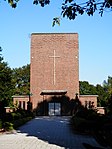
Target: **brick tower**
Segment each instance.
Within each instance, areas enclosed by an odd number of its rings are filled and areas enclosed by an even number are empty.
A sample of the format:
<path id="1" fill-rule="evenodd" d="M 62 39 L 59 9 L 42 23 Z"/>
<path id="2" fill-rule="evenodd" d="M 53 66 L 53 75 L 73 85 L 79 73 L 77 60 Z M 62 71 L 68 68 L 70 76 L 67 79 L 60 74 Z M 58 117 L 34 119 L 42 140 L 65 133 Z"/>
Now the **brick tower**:
<path id="1" fill-rule="evenodd" d="M 78 34 L 76 33 L 32 33 L 31 38 L 31 63 L 30 76 L 31 74 L 30 81 L 30 92 L 32 93 L 31 100 L 32 101 L 33 109 L 37 107 L 39 103 L 46 99 L 47 100 L 49 100 L 49 97 L 56 95 L 55 96 L 67 95 L 70 99 L 74 98 L 76 93 L 79 93 L 79 59 Z"/>

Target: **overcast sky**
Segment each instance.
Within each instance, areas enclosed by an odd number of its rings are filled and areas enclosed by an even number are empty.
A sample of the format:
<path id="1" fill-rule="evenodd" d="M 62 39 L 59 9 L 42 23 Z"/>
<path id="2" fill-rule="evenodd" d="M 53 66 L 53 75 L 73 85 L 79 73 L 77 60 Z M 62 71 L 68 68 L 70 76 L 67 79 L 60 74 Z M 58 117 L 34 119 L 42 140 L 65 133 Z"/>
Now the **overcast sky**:
<path id="1" fill-rule="evenodd" d="M 66 19 L 62 19 L 60 26 L 56 25 L 55 27 L 52 27 L 52 21 L 53 17 L 59 16 L 61 11 L 60 6 L 59 0 L 52 0 L 52 3 L 44 8 L 39 7 L 41 6 L 36 6 L 32 4 L 32 0 L 26 2 L 25 0 L 20 0 L 16 9 L 12 9 L 5 1 L 1 1 L 0 6 L 0 45 L 3 49 L 2 53 L 4 57 L 4 60 L 8 62 L 9 66 L 12 68 L 22 67 L 22 66 L 30 63 L 30 37 L 31 33 L 50 33 L 55 32 L 62 33 L 71 32 L 79 34 L 79 77 L 80 81 L 87 81 L 92 84 L 96 85 L 97 84 L 102 84 L 104 80 L 107 80 L 108 76 L 112 76 L 112 12 L 105 12 L 102 18 L 97 12 L 93 17 L 88 17 L 87 15 L 79 16 L 74 21 L 70 21 Z"/>

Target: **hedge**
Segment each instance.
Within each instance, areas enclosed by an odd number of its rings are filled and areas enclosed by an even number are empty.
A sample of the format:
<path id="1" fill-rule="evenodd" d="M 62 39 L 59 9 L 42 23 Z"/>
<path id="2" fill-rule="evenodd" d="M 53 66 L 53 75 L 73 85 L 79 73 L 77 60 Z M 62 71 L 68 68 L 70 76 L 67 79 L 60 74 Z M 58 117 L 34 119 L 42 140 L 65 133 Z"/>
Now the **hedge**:
<path id="1" fill-rule="evenodd" d="M 0 120 L 0 129 L 2 129 L 2 120 Z"/>
<path id="2" fill-rule="evenodd" d="M 5 122 L 4 125 L 4 129 L 7 131 L 9 131 L 13 130 L 13 124 L 9 122 Z"/>
<path id="3" fill-rule="evenodd" d="M 24 118 L 14 121 L 13 124 L 15 129 L 19 127 L 32 119 L 32 117 L 28 117 Z"/>

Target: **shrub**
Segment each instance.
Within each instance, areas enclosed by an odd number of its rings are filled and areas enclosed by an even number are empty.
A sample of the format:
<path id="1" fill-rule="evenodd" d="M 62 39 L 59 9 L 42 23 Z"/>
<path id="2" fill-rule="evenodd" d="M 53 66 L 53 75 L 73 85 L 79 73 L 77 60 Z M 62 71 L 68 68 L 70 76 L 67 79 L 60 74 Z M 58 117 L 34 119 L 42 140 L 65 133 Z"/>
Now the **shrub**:
<path id="1" fill-rule="evenodd" d="M 74 129 L 80 131 L 84 131 L 83 125 L 84 126 L 86 122 L 87 121 L 83 118 L 79 118 L 81 117 L 74 116 L 72 119 L 72 125 Z"/>
<path id="2" fill-rule="evenodd" d="M 74 116 L 71 121 L 72 125 L 72 128 L 77 131 L 84 132 L 93 133 L 93 132 L 98 130 L 99 128 L 99 126 L 97 122 L 93 120 L 87 120 L 87 119 L 75 116 Z"/>
<path id="3" fill-rule="evenodd" d="M 77 112 L 76 112 L 75 116 L 78 117 L 82 118 L 86 118 L 87 114 L 87 110 L 83 109 L 85 110 L 80 110 Z"/>
<path id="4" fill-rule="evenodd" d="M 4 115 L 3 120 L 4 121 L 12 121 L 13 120 L 11 114 L 12 113 L 6 113 L 6 115 Z"/>
<path id="5" fill-rule="evenodd" d="M 10 131 L 13 130 L 13 124 L 9 122 L 5 122 L 4 125 L 4 127 L 6 131 Z"/>
<path id="6" fill-rule="evenodd" d="M 86 119 L 92 120 L 97 118 L 98 116 L 97 112 L 95 110 L 91 109 L 88 109 L 84 108 L 82 109 L 77 112 L 76 112 L 75 116 L 80 117 Z"/>
<path id="7" fill-rule="evenodd" d="M 0 129 L 2 129 L 2 121 L 0 119 Z"/>
<path id="8" fill-rule="evenodd" d="M 13 118 L 11 118 L 13 121 L 21 118 L 22 117 L 20 113 L 11 113 L 11 117 Z"/>
<path id="9" fill-rule="evenodd" d="M 33 118 L 31 117 L 27 117 L 25 118 L 24 118 L 14 121 L 14 128 L 15 128 L 19 127 L 27 122 Z"/>
<path id="10" fill-rule="evenodd" d="M 27 117 L 28 116 L 27 112 L 28 114 L 27 110 L 19 109 L 15 112 L 21 114 L 21 118 Z"/>

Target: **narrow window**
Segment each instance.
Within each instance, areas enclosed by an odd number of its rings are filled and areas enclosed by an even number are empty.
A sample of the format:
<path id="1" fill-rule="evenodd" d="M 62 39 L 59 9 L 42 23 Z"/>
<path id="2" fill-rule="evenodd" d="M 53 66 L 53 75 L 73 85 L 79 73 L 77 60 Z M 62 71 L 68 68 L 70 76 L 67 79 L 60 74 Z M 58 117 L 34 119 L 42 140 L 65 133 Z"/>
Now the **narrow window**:
<path id="1" fill-rule="evenodd" d="M 85 106 L 87 109 L 87 101 L 85 101 Z"/>
<path id="2" fill-rule="evenodd" d="M 18 107 L 21 108 L 21 101 L 19 101 L 19 103 Z"/>
<path id="3" fill-rule="evenodd" d="M 23 108 L 25 111 L 25 101 L 23 101 Z"/>
<path id="4" fill-rule="evenodd" d="M 91 101 L 89 101 L 89 108 L 93 107 L 91 105 Z"/>

